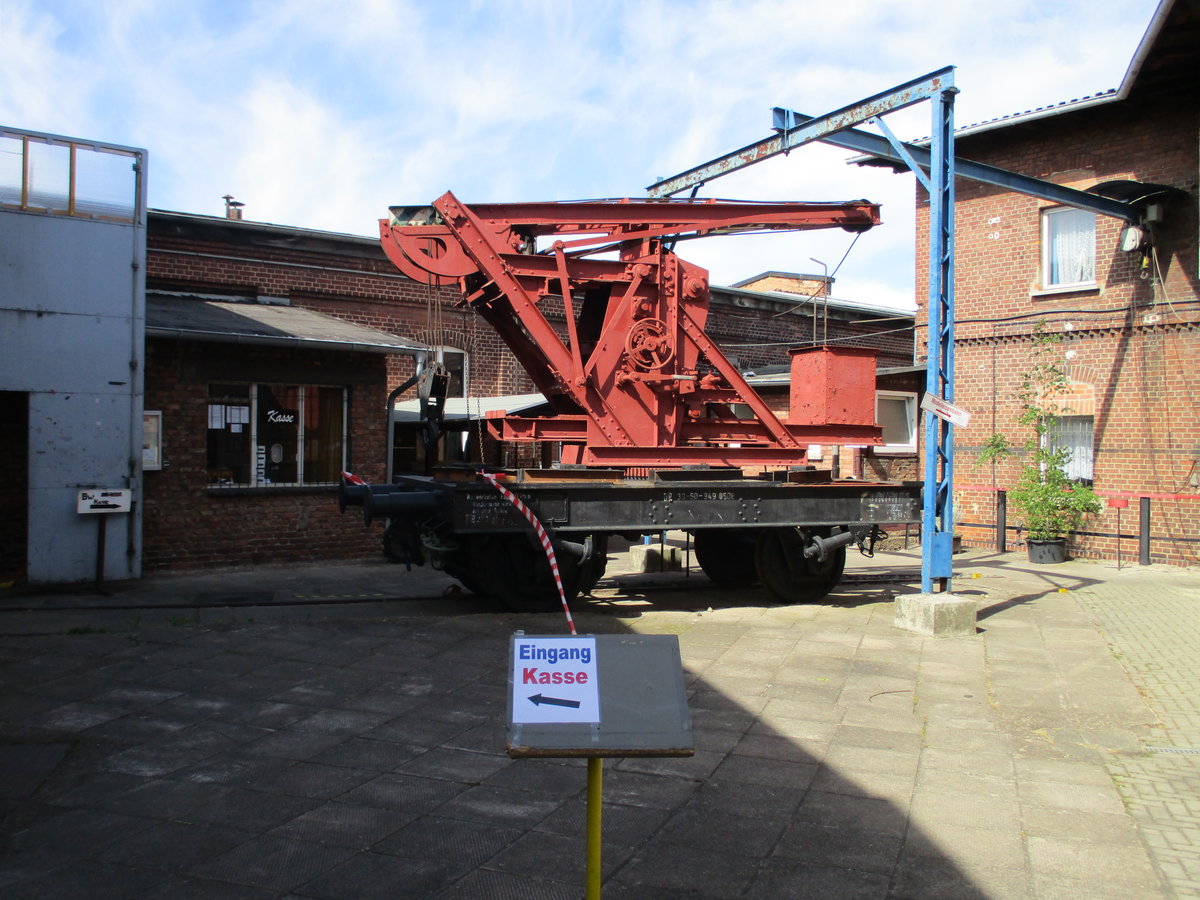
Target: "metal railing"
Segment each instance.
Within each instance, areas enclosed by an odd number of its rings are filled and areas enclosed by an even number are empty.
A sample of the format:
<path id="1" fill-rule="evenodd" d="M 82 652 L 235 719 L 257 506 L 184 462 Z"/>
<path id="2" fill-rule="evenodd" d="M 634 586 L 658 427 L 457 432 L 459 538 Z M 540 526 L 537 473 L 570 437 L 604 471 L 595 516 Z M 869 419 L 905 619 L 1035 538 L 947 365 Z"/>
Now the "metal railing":
<path id="1" fill-rule="evenodd" d="M 143 223 L 145 218 L 147 152 L 143 149 L 0 126 L 0 208 L 32 213 L 126 223 Z"/>

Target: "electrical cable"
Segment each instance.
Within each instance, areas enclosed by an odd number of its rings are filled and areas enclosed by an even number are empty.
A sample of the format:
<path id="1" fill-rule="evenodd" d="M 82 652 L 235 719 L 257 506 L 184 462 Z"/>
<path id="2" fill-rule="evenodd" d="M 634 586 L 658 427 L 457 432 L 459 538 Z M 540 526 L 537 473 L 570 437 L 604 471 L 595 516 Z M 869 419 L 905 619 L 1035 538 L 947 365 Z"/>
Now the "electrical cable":
<path id="1" fill-rule="evenodd" d="M 868 338 L 911 331 L 911 327 L 880 331 L 828 339 L 825 343 L 830 343 L 860 340 Z M 798 343 L 795 339 L 789 341 L 767 342 L 722 342 L 720 346 L 725 347 L 759 347 L 794 346 Z"/>
<path id="2" fill-rule="evenodd" d="M 854 236 L 843 255 L 834 268 L 825 278 L 824 285 L 827 289 L 832 280 L 846 260 L 853 249 L 857 242 L 864 232 L 857 232 Z M 798 306 L 784 310 L 770 317 L 771 319 L 776 318 L 799 311 L 800 307 Z M 813 293 L 806 294 L 797 295 L 809 299 L 816 298 L 817 294 L 816 289 Z"/>

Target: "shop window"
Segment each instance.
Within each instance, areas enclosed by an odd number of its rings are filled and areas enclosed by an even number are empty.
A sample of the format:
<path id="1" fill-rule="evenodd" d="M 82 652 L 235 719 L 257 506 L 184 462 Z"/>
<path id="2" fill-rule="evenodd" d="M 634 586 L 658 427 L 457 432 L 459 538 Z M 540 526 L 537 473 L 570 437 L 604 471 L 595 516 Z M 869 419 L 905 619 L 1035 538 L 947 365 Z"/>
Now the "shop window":
<path id="1" fill-rule="evenodd" d="M 912 393 L 878 391 L 876 395 L 876 421 L 882 427 L 884 444 L 875 448 L 875 453 L 915 454 L 917 450 L 917 397 Z"/>
<path id="2" fill-rule="evenodd" d="M 262 384 L 211 385 L 209 387 L 207 446 L 207 480 L 210 485 L 253 487 L 280 485 L 335 484 L 345 464 L 346 424 L 346 392 L 344 388 L 312 386 Z"/>
<path id="3" fill-rule="evenodd" d="M 1042 210 L 1042 287 L 1046 289 L 1085 287 L 1095 285 L 1095 214 L 1082 210 L 1064 207 Z"/>
<path id="4" fill-rule="evenodd" d="M 1065 449 L 1070 452 L 1064 470 L 1069 479 L 1089 485 L 1093 485 L 1094 416 L 1059 416 L 1048 432 L 1047 439 L 1051 450 Z"/>

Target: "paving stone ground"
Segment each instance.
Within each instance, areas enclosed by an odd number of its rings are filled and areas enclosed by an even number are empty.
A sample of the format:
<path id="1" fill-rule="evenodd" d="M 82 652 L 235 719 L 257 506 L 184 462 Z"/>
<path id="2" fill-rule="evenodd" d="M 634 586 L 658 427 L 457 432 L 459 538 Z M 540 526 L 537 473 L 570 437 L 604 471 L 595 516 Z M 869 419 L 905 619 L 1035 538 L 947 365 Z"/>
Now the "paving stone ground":
<path id="1" fill-rule="evenodd" d="M 620 574 L 575 611 L 580 631 L 678 634 L 697 741 L 693 758 L 608 760 L 604 780 L 604 897 L 1110 898 L 1196 896 L 1197 757 L 1148 749 L 1196 747 L 1195 611 L 1200 575 L 1153 568 L 1127 573 L 1084 562 L 1037 569 L 1015 557 L 975 553 L 958 560 L 955 592 L 978 600 L 979 635 L 936 640 L 893 628 L 892 587 L 868 576 L 916 565 L 912 555 L 877 559 L 829 605 L 780 607 L 756 593 L 696 591 L 695 583 Z M 0 613 L 0 753 L 0 891 L 6 897 L 580 897 L 584 871 L 585 767 L 578 760 L 511 760 L 503 748 L 508 638 L 517 627 L 534 634 L 563 631 L 561 617 L 503 614 L 468 599 L 456 615 L 401 603 L 341 610 L 132 613 L 84 616 L 60 597 L 44 603 L 59 616 Z M 344 600 L 378 600 L 397 573 L 367 568 L 320 575 Z M 237 590 L 275 597 L 330 590 L 303 585 L 304 573 L 236 575 Z M 177 580 L 159 589 L 159 600 L 213 593 L 214 584 Z"/>
<path id="2" fill-rule="evenodd" d="M 1077 597 L 1107 638 L 1111 649 L 1156 716 L 1155 728 L 1147 738 L 1143 754 L 1122 756 L 1109 763 L 1108 769 L 1139 832 L 1177 897 L 1200 896 L 1200 656 L 1200 619 L 1196 586 L 1186 579 L 1160 579 L 1154 591 L 1147 591 L 1132 572 L 1080 592 Z"/>

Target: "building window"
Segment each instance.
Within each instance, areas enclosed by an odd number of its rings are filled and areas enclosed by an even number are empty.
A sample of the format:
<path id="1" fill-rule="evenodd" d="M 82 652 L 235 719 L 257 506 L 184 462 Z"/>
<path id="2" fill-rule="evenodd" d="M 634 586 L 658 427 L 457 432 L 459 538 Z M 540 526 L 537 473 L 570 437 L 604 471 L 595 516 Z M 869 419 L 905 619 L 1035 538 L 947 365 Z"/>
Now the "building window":
<path id="1" fill-rule="evenodd" d="M 209 387 L 207 443 L 207 480 L 210 485 L 253 487 L 283 485 L 336 484 L 345 465 L 347 395 L 345 388 L 270 384 L 214 384 Z"/>
<path id="2" fill-rule="evenodd" d="M 464 351 L 449 347 L 436 347 L 434 359 L 443 365 L 450 377 L 447 392 L 447 397 L 466 397 L 469 382 L 468 359 L 468 354 Z"/>
<path id="3" fill-rule="evenodd" d="M 1067 449 L 1070 455 L 1063 469 L 1069 479 L 1089 485 L 1093 485 L 1094 416 L 1060 416 L 1047 433 L 1047 439 L 1051 450 Z"/>
<path id="4" fill-rule="evenodd" d="M 1044 210 L 1042 214 L 1042 286 L 1047 289 L 1091 286 L 1095 284 L 1095 214 L 1082 210 L 1064 207 Z"/>
<path id="5" fill-rule="evenodd" d="M 916 454 L 917 416 L 917 396 L 912 393 L 878 391 L 876 395 L 876 420 L 883 430 L 883 445 L 875 447 L 875 453 Z"/>

